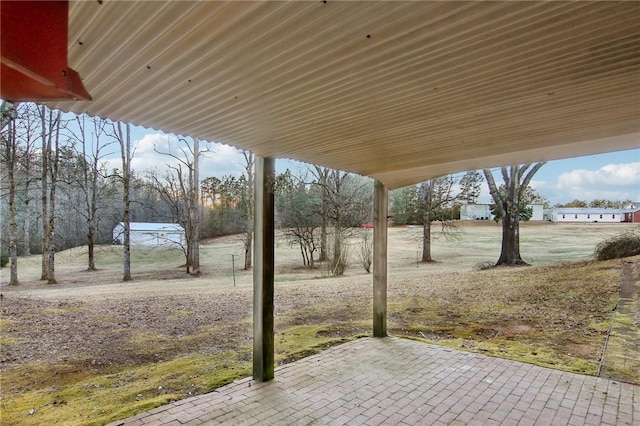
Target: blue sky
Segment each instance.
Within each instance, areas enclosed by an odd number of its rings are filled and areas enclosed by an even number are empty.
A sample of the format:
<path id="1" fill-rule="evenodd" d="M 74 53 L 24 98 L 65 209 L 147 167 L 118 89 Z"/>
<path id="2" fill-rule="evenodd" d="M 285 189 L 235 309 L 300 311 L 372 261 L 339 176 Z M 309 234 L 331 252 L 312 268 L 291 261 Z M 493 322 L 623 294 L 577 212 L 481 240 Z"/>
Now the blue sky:
<path id="1" fill-rule="evenodd" d="M 532 186 L 553 204 L 570 202 L 574 199 L 582 199 L 588 201 L 595 199 L 624 200 L 640 201 L 640 141 L 638 141 L 638 149 L 586 156 L 548 162 L 533 178 Z M 161 168 L 168 161 L 168 157 L 159 156 L 153 149 L 154 145 L 163 151 L 174 150 L 178 146 L 175 136 L 169 136 L 160 132 L 139 127 L 132 127 L 132 139 L 136 141 L 136 152 L 131 166 L 138 172 L 155 167 Z M 215 144 L 210 144 L 211 151 L 201 163 L 201 179 L 211 176 L 240 175 L 243 169 L 241 155 L 232 147 Z M 294 171 L 305 166 L 301 163 L 279 160 L 275 163 L 279 172 L 290 167 Z M 489 202 L 490 198 L 484 183 L 480 202 Z M 114 159 L 114 167 L 118 166 L 118 160 Z M 496 180 L 500 181 L 499 173 L 495 174 Z"/>

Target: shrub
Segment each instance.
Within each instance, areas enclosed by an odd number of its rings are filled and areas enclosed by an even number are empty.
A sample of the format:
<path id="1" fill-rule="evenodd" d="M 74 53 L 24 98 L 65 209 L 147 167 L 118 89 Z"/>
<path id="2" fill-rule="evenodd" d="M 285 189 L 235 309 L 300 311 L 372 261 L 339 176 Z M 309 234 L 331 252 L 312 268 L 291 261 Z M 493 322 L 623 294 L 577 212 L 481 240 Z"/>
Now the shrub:
<path id="1" fill-rule="evenodd" d="M 329 244 L 327 246 L 327 255 L 329 260 L 326 264 L 326 271 L 328 276 L 342 276 L 347 268 L 349 264 L 349 246 L 343 242 L 337 246 L 340 250 L 340 252 L 336 254 L 334 250 L 336 246 L 333 241 L 329 241 Z M 336 238 L 335 236 L 332 238 Z"/>
<path id="2" fill-rule="evenodd" d="M 0 267 L 4 267 L 8 264 L 9 260 L 9 259 L 8 255 L 3 253 L 4 254 L 0 254 Z"/>
<path id="3" fill-rule="evenodd" d="M 594 257 L 598 260 L 605 260 L 614 259 L 637 255 L 640 255 L 640 229 L 636 229 L 623 232 L 610 237 L 598 243 L 595 249 Z"/>
<path id="4" fill-rule="evenodd" d="M 373 244 L 371 234 L 367 229 L 362 235 L 362 240 L 358 242 L 357 250 L 356 254 L 358 262 L 368 274 L 371 272 L 371 268 L 373 255 Z"/>

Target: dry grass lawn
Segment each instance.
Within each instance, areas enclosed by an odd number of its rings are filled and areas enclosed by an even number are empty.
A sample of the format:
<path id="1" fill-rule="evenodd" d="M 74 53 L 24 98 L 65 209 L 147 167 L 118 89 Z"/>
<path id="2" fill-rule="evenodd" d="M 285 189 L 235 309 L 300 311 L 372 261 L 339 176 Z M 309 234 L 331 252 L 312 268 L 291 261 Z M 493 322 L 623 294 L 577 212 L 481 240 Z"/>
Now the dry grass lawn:
<path id="1" fill-rule="evenodd" d="M 231 265 L 241 263 L 239 240 L 228 237 L 206 242 L 201 248 L 204 276 L 192 278 L 185 276 L 179 251 L 133 249 L 133 282 L 121 283 L 121 253 L 119 247 L 101 247 L 98 258 L 99 272 L 83 272 L 86 249 L 78 248 L 57 255 L 57 277 L 60 284 L 51 286 L 39 282 L 39 256 L 19 259 L 21 286 L 7 288 L 6 269 L 2 270 L 2 316 L 0 320 L 2 391 L 0 409 L 2 425 L 81 424 L 103 424 L 177 399 L 199 394 L 251 373 L 251 271 L 236 271 L 235 287 Z M 455 240 L 435 239 L 434 248 L 435 264 L 418 265 L 418 228 L 395 228 L 390 231 L 389 256 L 389 333 L 453 347 L 585 374 L 596 374 L 605 336 L 609 327 L 620 276 L 620 261 L 593 262 L 589 260 L 597 241 L 620 230 L 626 225 L 576 225 L 524 224 L 521 233 L 521 252 L 532 267 L 473 270 L 477 263 L 497 260 L 500 247 L 500 227 L 492 223 L 472 223 L 462 227 Z M 371 326 L 371 276 L 353 262 L 343 278 L 329 278 L 321 267 L 310 272 L 299 267 L 298 251 L 280 241 L 276 253 L 276 362 L 288 362 L 328 346 L 369 334 Z"/>

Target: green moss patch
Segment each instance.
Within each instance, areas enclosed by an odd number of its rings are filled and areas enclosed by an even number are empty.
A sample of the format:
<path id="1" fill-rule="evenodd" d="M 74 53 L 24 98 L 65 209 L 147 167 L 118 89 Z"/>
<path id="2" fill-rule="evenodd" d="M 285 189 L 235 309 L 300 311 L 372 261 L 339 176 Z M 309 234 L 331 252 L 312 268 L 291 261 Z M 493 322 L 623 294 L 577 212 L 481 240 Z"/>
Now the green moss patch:
<path id="1" fill-rule="evenodd" d="M 51 425 L 55 424 L 74 425 L 99 425 L 137 414 L 172 401 L 207 392 L 215 388 L 250 374 L 250 364 L 247 360 L 249 348 L 244 348 L 241 352 L 231 351 L 212 356 L 202 355 L 183 357 L 169 361 L 135 366 L 118 367 L 115 371 L 103 371 L 96 369 L 89 363 L 74 365 L 30 365 L 3 373 L 3 393 L 0 411 L 3 425 Z"/>

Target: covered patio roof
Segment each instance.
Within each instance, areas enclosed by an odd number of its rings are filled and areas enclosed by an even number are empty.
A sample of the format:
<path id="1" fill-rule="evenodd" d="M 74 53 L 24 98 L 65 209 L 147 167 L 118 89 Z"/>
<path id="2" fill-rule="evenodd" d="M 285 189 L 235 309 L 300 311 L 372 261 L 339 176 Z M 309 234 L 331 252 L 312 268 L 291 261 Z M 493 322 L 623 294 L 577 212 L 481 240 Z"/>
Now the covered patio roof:
<path id="1" fill-rule="evenodd" d="M 254 255 L 254 379 L 265 382 L 273 378 L 274 202 L 275 158 L 290 158 L 374 177 L 373 336 L 386 337 L 387 301 L 387 228 L 388 190 L 452 172 L 634 148 L 640 146 L 640 2 L 349 2 L 327 1 L 301 2 L 122 2 L 106 1 L 70 2 L 68 26 L 68 69 L 77 71 L 92 101 L 49 101 L 50 107 L 122 121 L 251 150 L 258 156 L 255 164 Z M 21 3 L 21 7 L 36 8 L 46 2 Z M 14 62 L 7 62 L 3 43 L 2 66 L 15 66 Z M 2 76 L 2 85 L 16 83 Z M 57 23 L 58 32 L 67 23 Z"/>
<path id="2" fill-rule="evenodd" d="M 118 120 L 249 149 L 261 157 L 290 158 L 371 176 L 393 189 L 450 172 L 634 148 L 640 145 L 640 2 L 347 2 L 329 1 L 295 2 L 157 2 L 73 1 L 69 5 L 68 65 L 78 72 L 93 101 L 51 101 L 51 107 Z"/>

